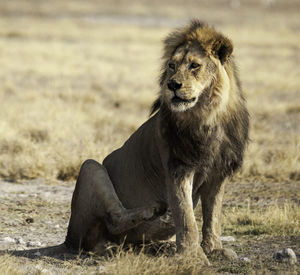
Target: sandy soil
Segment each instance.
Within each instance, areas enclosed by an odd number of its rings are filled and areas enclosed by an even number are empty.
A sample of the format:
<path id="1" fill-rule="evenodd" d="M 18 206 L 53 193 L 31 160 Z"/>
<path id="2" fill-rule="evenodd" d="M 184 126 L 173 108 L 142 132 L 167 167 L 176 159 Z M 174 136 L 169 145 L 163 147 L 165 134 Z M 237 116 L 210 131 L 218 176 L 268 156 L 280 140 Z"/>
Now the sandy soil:
<path id="1" fill-rule="evenodd" d="M 65 274 L 67 265 L 74 267 L 81 266 L 79 272 L 101 272 L 108 268 L 108 261 L 94 255 L 80 255 L 76 253 L 58 253 L 56 246 L 64 242 L 70 211 L 70 202 L 75 182 L 54 182 L 50 183 L 43 179 L 29 180 L 18 183 L 6 182 L 0 182 L 0 212 L 2 213 L 0 239 L 0 252 L 14 255 L 17 264 L 26 263 L 26 272 L 42 272 Z M 262 266 L 270 270 L 293 273 L 299 272 L 300 265 L 292 266 L 286 263 L 278 263 L 272 259 L 273 253 L 285 247 L 292 248 L 298 257 L 300 256 L 300 236 L 283 236 L 279 237 L 259 235 L 246 235 L 244 236 L 234 236 L 235 241 L 223 241 L 224 246 L 235 250 L 238 255 L 238 260 L 232 263 L 228 262 L 224 266 L 224 261 L 217 258 L 210 259 L 213 263 L 211 270 L 215 272 L 247 273 L 251 269 L 260 269 Z M 241 201 L 232 195 L 229 186 L 224 204 L 228 205 Z M 20 270 L 24 271 L 23 266 Z"/>
<path id="2" fill-rule="evenodd" d="M 0 210 L 2 214 L 1 221 L 0 250 L 7 249 L 16 249 L 20 250 L 32 247 L 39 247 L 59 244 L 63 242 L 66 233 L 66 229 L 69 217 L 69 208 L 72 192 L 74 188 L 73 183 L 67 183 L 63 182 L 59 184 L 50 185 L 40 178 L 36 180 L 19 183 L 0 182 L 0 202 L 1 200 Z M 5 241 L 5 237 L 16 238 L 16 242 Z"/>

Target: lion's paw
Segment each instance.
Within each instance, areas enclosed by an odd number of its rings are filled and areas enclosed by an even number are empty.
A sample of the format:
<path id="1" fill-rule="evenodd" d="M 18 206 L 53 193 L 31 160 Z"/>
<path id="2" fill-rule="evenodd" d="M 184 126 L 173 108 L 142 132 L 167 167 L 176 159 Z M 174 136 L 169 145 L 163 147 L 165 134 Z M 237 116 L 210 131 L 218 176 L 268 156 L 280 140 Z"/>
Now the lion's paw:
<path id="1" fill-rule="evenodd" d="M 165 203 L 157 202 L 157 204 L 156 204 L 151 207 L 146 208 L 144 212 L 144 219 L 148 221 L 154 220 L 155 219 L 160 216 L 161 216 L 165 213 L 167 209 L 167 205 Z"/>

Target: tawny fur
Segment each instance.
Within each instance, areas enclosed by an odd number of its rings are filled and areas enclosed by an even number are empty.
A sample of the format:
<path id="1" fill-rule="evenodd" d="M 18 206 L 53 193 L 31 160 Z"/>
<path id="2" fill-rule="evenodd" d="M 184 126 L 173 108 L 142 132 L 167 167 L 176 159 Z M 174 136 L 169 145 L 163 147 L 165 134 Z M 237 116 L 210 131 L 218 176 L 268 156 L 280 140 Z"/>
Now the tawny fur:
<path id="1" fill-rule="evenodd" d="M 76 185 L 72 201 L 72 212 L 65 244 L 70 247 L 101 251 L 108 241 L 137 243 L 145 241 L 166 240 L 176 233 L 176 242 L 178 251 L 193 249 L 200 251 L 199 234 L 193 210 L 201 199 L 203 216 L 202 239 L 202 246 L 205 253 L 222 248 L 220 237 L 220 220 L 222 201 L 224 190 L 224 180 L 241 166 L 245 147 L 248 139 L 248 114 L 232 54 L 233 48 L 231 41 L 205 24 L 194 20 L 190 25 L 171 33 L 164 42 L 164 50 L 162 70 L 160 81 L 161 90 L 158 98 L 153 104 L 150 117 L 125 143 L 122 147 L 113 152 L 105 158 L 102 165 L 92 160 L 86 161 L 82 167 Z"/>

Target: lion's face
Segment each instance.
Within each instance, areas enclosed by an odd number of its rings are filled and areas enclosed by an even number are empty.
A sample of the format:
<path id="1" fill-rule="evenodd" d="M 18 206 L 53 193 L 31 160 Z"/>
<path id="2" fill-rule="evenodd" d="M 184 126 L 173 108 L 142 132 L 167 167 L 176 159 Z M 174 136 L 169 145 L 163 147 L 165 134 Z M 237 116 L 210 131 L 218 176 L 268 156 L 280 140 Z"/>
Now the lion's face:
<path id="1" fill-rule="evenodd" d="M 185 45 L 178 47 L 166 64 L 165 79 L 164 83 L 162 83 L 162 96 L 164 101 L 173 112 L 182 112 L 194 107 L 197 104 L 199 97 L 207 87 L 209 87 L 215 75 L 217 66 L 212 58 L 206 55 L 202 49 L 197 44 Z"/>

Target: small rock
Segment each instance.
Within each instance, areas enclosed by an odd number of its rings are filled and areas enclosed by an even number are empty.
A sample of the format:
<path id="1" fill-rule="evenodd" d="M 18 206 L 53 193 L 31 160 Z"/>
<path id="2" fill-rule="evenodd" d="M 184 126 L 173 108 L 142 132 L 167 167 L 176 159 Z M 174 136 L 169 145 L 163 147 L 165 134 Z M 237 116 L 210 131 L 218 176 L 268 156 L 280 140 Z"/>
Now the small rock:
<path id="1" fill-rule="evenodd" d="M 220 237 L 221 241 L 230 242 L 234 242 L 237 240 L 232 236 L 222 236 Z"/>
<path id="2" fill-rule="evenodd" d="M 292 249 L 288 248 L 283 248 L 282 250 L 278 251 L 273 254 L 273 258 L 278 261 L 283 262 L 287 262 L 292 265 L 297 263 L 297 258 L 294 251 Z"/>
<path id="3" fill-rule="evenodd" d="M 24 245 L 25 243 L 25 241 L 20 237 L 15 237 L 15 240 L 16 244 Z"/>
<path id="4" fill-rule="evenodd" d="M 34 222 L 34 219 L 30 217 L 29 217 L 25 219 L 26 223 L 28 223 L 29 224 Z"/>
<path id="5" fill-rule="evenodd" d="M 97 272 L 101 273 L 102 272 L 106 272 L 107 270 L 107 268 L 105 266 L 101 265 L 97 267 Z"/>
<path id="6" fill-rule="evenodd" d="M 27 247 L 40 247 L 41 246 L 41 242 L 37 241 L 31 241 L 27 242 L 26 246 L 27 244 Z"/>
<path id="7" fill-rule="evenodd" d="M 34 253 L 34 255 L 39 257 L 40 255 L 41 257 L 41 253 L 38 251 Z"/>
<path id="8" fill-rule="evenodd" d="M 27 250 L 27 247 L 23 246 L 19 246 L 15 249 L 18 251 L 22 251 Z"/>
<path id="9" fill-rule="evenodd" d="M 235 251 L 231 249 L 225 248 L 221 249 L 216 249 L 212 251 L 210 255 L 212 258 L 219 259 L 223 259 L 232 261 L 238 259 L 238 257 Z"/>
<path id="10" fill-rule="evenodd" d="M 59 226 L 61 225 L 57 224 L 53 227 L 56 228 L 57 228 L 57 229 L 61 227 Z"/>
<path id="11" fill-rule="evenodd" d="M 241 257 L 241 260 L 245 262 L 250 263 L 251 261 L 249 258 L 245 257 Z"/>
<path id="12" fill-rule="evenodd" d="M 236 260 L 238 258 L 237 254 L 234 250 L 230 249 L 225 248 L 227 249 L 223 249 L 224 255 L 227 259 L 232 260 Z"/>
<path id="13" fill-rule="evenodd" d="M 5 238 L 1 239 L 2 242 L 9 243 L 16 243 L 16 240 L 10 237 L 3 237 Z"/>

